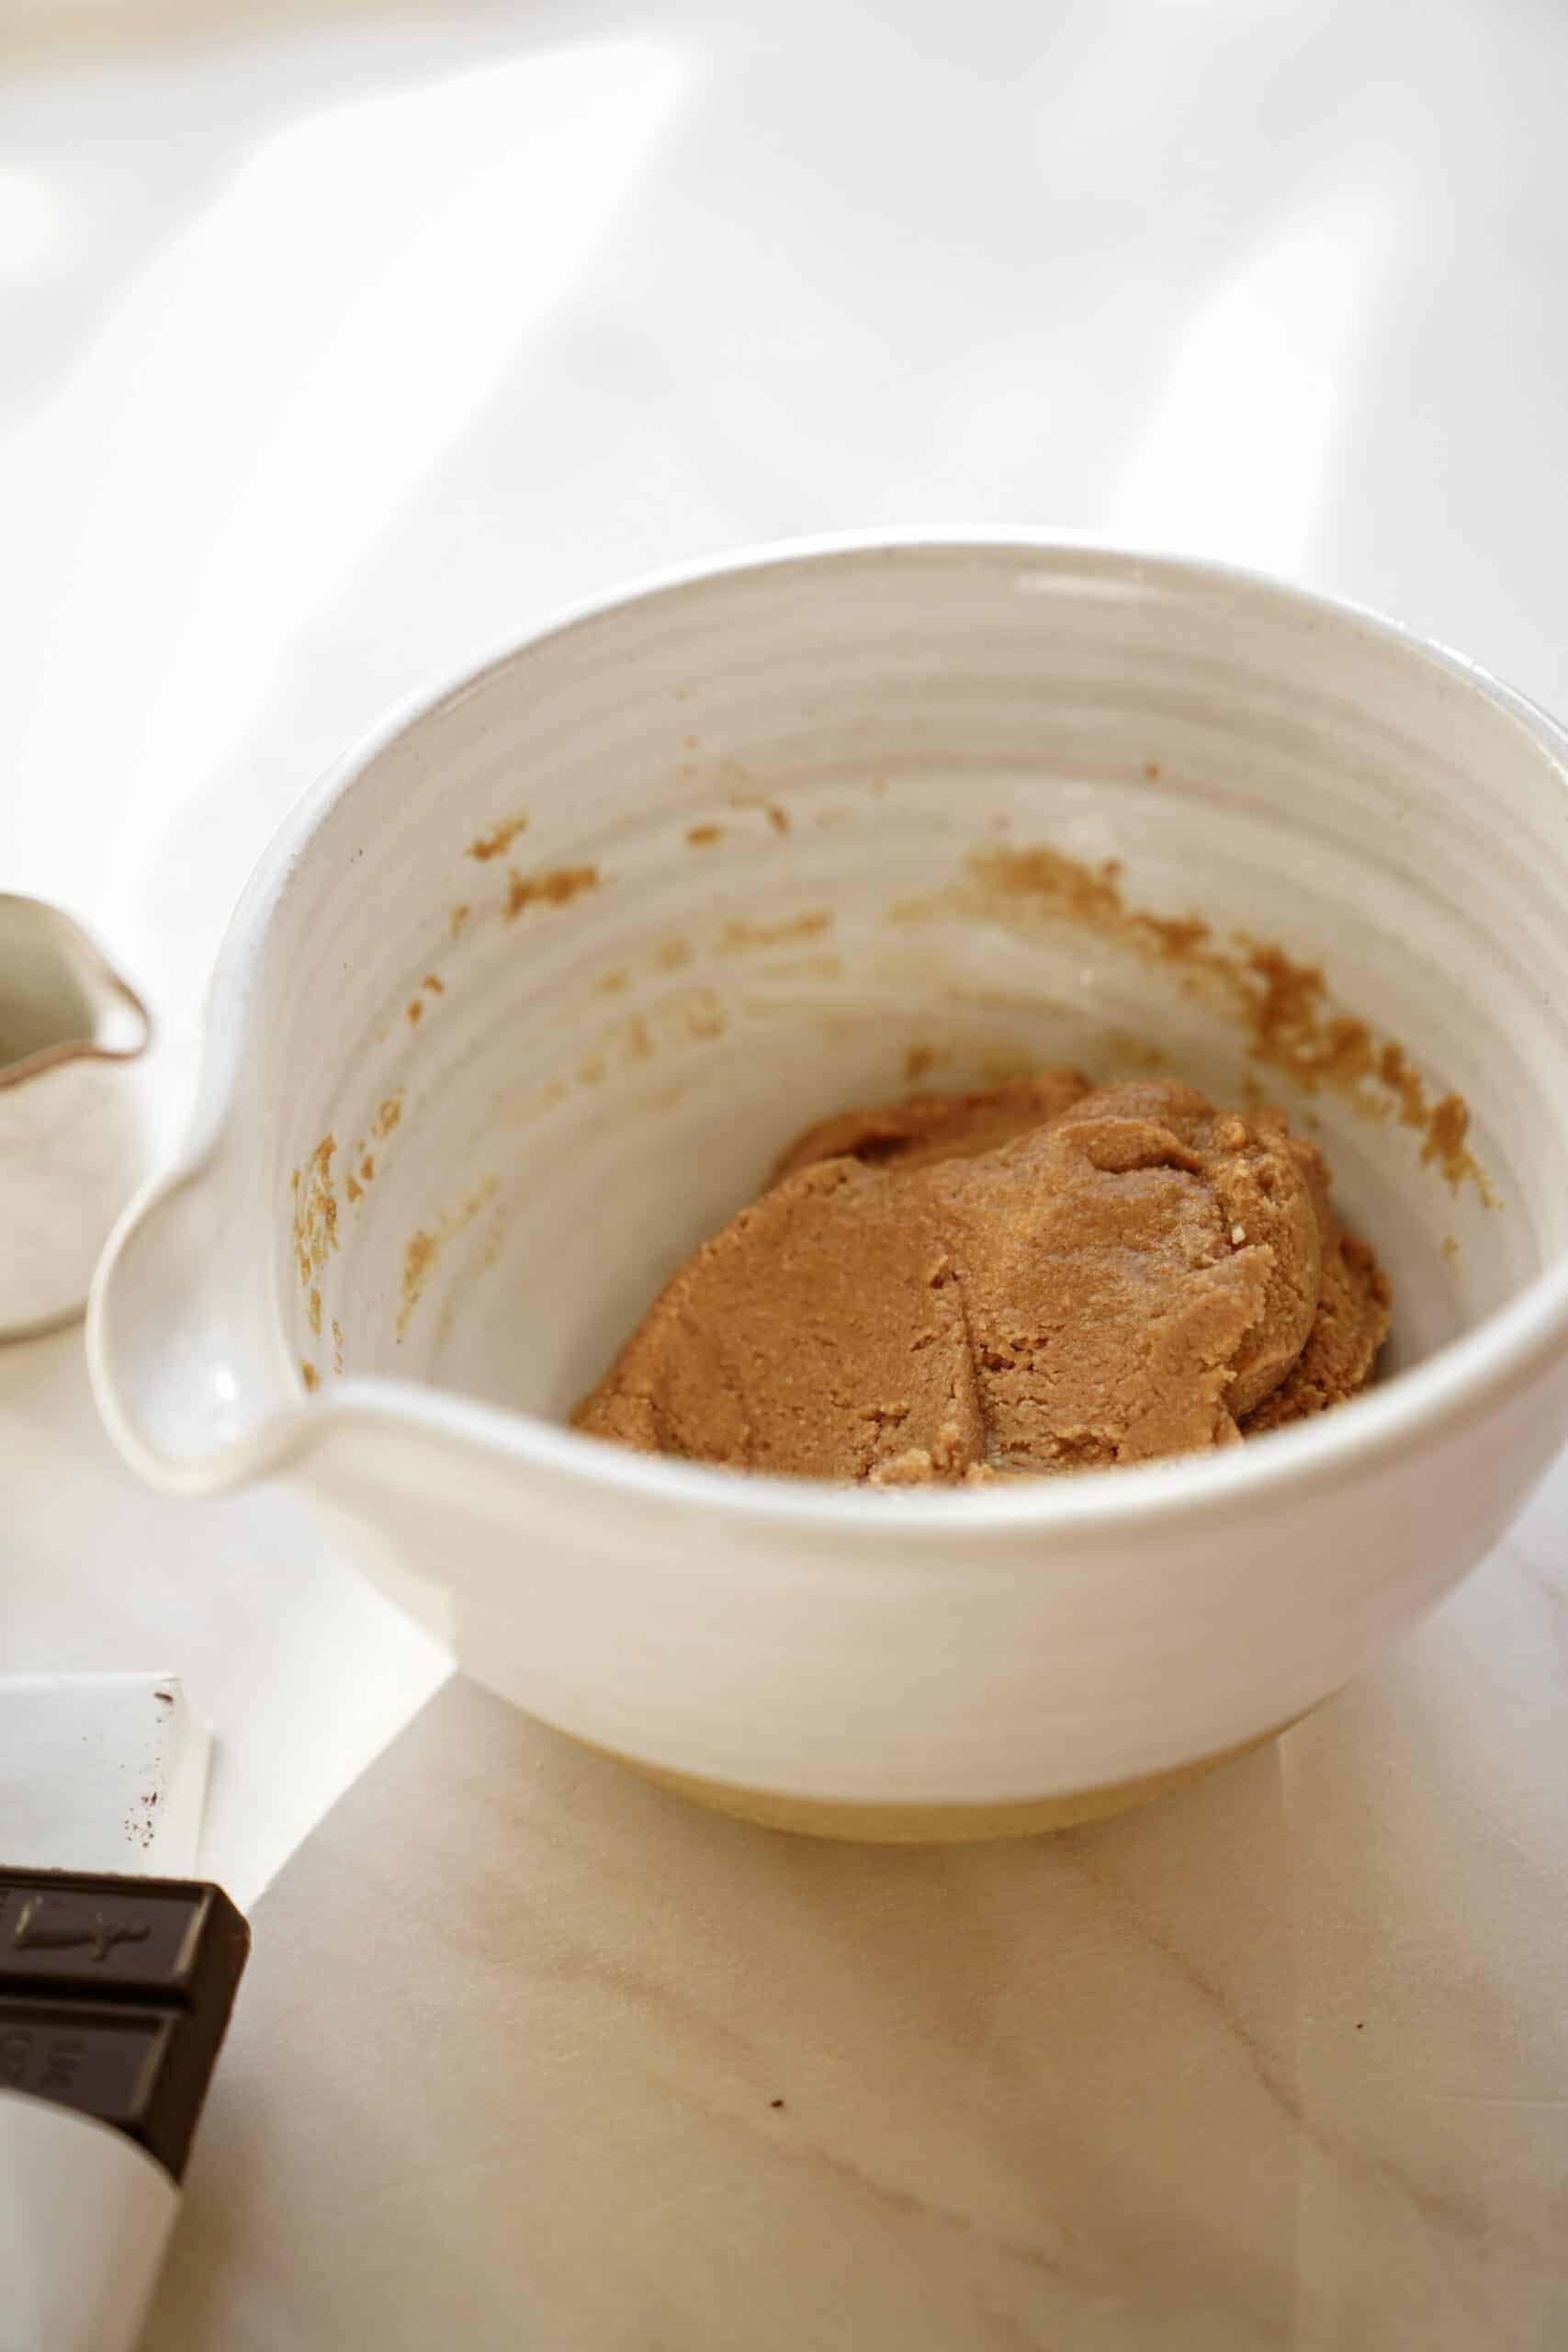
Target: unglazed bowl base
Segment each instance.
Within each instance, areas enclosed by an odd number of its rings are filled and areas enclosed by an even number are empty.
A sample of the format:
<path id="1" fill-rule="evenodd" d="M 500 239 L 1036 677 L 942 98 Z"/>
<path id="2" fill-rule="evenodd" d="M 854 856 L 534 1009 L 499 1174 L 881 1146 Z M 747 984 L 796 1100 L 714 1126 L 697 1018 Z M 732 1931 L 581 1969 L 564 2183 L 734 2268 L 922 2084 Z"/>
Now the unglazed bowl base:
<path id="1" fill-rule="evenodd" d="M 998 1803 L 898 1804 L 818 1799 L 750 1789 L 653 1766 L 617 1753 L 615 1758 L 644 1778 L 701 1805 L 762 1826 L 834 1840 L 889 1844 L 963 1844 L 1031 1836 L 1072 1827 L 1134 1810 L 1201 1780 L 1221 1767 L 1264 1747 L 1292 1726 L 1282 1724 L 1249 1740 L 1177 1768 L 1078 1791 Z"/>

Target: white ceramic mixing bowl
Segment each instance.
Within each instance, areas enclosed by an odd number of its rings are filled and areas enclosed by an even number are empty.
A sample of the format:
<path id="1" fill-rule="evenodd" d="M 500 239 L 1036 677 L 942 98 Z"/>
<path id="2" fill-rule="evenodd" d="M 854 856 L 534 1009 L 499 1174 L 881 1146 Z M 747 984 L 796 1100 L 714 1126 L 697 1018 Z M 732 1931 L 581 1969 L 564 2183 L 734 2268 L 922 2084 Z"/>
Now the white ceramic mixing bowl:
<path id="1" fill-rule="evenodd" d="M 197 1125 L 180 1163 L 124 1220 L 98 1277 L 89 1337 L 100 1406 L 126 1456 L 158 1485 L 197 1494 L 276 1474 L 306 1486 L 345 1532 L 367 1575 L 441 1632 L 466 1669 L 555 1725 L 765 1817 L 891 1835 L 971 1834 L 1104 1809 L 1280 1726 L 1324 1699 L 1489 1549 L 1561 1442 L 1568 1375 L 1568 741 L 1551 721 L 1459 661 L 1367 617 L 1232 571 L 1023 537 L 982 543 L 836 544 L 684 576 L 570 621 L 385 729 L 309 795 L 263 863 L 237 913 L 214 985 Z M 1253 1083 L 1320 1125 L 1349 1219 L 1374 1240 L 1397 1286 L 1392 1377 L 1355 1406 L 1215 1457 L 1035 1484 L 914 1496 L 767 1482 L 616 1451 L 563 1425 L 668 1272 L 748 1197 L 795 1129 L 848 1102 L 1068 1059 L 1115 1075 L 1149 1045 L 1233 1101 Z M 1478 1176 L 1376 1080 L 1310 1090 L 1256 1062 L 1257 1003 L 1161 947 L 1180 936 L 1115 916 L 1117 903 L 1168 919 L 1201 914 L 1245 967 L 1238 930 L 1323 967 L 1335 1002 L 1408 1050 L 1427 1100 L 1463 1096 Z"/>

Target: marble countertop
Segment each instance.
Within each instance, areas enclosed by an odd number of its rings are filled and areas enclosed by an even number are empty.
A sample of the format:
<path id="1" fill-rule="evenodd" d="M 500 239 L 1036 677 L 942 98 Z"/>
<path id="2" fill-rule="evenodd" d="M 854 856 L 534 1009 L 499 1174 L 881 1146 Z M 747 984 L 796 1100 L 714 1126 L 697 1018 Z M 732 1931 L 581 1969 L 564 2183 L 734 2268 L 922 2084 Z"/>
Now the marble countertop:
<path id="1" fill-rule="evenodd" d="M 389 705 L 580 597 L 655 567 L 748 541 L 834 526 L 1046 523 L 1230 557 L 1394 613 L 1564 710 L 1568 174 L 1560 131 L 1568 20 L 1542 0 L 1166 6 L 641 0 L 319 12 L 81 0 L 67 44 L 28 6 L 0 82 L 0 885 L 60 899 L 102 934 L 159 1017 L 150 1112 L 164 1135 L 179 1118 L 201 988 L 229 906 L 262 840 L 316 770 Z M 594 2352 L 789 2346 L 1551 2352 L 1568 2341 L 1568 2009 L 1562 1990 L 1568 1828 L 1568 1464 L 1500 1552 L 1382 1666 L 1275 1746 L 1142 1815 L 1034 1843 L 926 1853 L 811 1845 L 705 1816 L 501 1708 L 370 1593 L 284 1491 L 179 1505 L 138 1488 L 98 1431 L 73 1331 L 0 1353 L 7 1582 L 0 1668 L 179 1670 L 219 1736 L 205 1861 L 253 1912 L 256 1946 L 149 2344 L 163 2352 L 528 2345 Z"/>
<path id="2" fill-rule="evenodd" d="M 1272 1747 L 1135 1816 L 1049 1838 L 962 1849 L 879 1849 L 795 1838 L 705 1815 L 454 1679 L 326 1818 L 255 1907 L 256 1960 L 213 2098 L 152 2342 L 162 2352 L 269 2352 L 288 2346 L 682 2347 L 1195 2352 L 1421 2346 L 1425 2352 L 1546 2352 L 1568 2340 L 1568 2024 L 1562 1997 L 1563 1647 L 1568 1577 L 1541 1567 L 1568 1497 L 1560 1497 L 1389 1665 Z"/>

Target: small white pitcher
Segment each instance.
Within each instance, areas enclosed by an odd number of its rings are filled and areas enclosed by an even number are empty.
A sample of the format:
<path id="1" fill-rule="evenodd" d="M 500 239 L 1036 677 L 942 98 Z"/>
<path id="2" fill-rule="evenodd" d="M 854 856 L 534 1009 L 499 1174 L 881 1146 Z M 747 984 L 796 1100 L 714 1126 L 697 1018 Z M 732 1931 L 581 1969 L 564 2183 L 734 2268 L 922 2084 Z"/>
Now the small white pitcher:
<path id="1" fill-rule="evenodd" d="M 0 893 L 0 1339 L 18 1338 L 67 1321 L 82 1311 L 97 1256 L 118 1215 L 141 1182 L 146 1155 L 135 1066 L 150 1041 L 151 1022 L 142 1003 L 79 927 L 56 908 L 19 896 Z"/>

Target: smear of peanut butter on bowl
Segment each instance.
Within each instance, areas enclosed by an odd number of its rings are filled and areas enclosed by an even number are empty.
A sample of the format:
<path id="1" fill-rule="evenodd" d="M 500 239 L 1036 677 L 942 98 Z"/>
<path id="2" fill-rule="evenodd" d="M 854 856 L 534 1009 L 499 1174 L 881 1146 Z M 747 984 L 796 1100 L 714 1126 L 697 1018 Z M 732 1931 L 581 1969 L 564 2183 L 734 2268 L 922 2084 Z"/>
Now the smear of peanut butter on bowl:
<path id="1" fill-rule="evenodd" d="M 905 925 L 951 912 L 1006 918 L 1021 911 L 1083 929 L 1167 970 L 1177 985 L 1218 1005 L 1242 1025 L 1252 1057 L 1309 1094 L 1330 1088 L 1362 1111 L 1396 1118 L 1423 1135 L 1422 1157 L 1455 1190 L 1469 1182 L 1486 1204 L 1495 1204 L 1491 1187 L 1468 1147 L 1469 1107 L 1451 1091 L 1434 1099 L 1404 1047 L 1335 1001 L 1321 965 L 1294 958 L 1280 945 L 1239 931 L 1222 937 L 1201 915 L 1168 916 L 1127 903 L 1119 860 L 1086 864 L 1047 845 L 977 849 L 966 859 L 964 874 L 944 890 L 901 903 L 890 919 Z"/>

